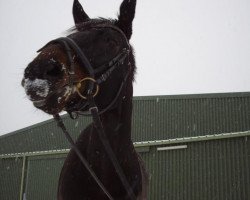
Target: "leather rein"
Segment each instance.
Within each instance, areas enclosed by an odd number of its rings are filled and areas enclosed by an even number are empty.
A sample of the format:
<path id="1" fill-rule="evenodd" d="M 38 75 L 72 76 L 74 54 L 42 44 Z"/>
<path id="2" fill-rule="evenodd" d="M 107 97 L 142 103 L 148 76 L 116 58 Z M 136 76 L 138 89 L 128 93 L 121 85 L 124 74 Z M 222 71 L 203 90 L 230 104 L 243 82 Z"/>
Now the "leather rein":
<path id="1" fill-rule="evenodd" d="M 71 88 L 76 88 L 78 94 L 84 101 L 77 104 L 66 110 L 69 114 L 72 119 L 76 119 L 79 115 L 83 115 L 92 116 L 93 123 L 97 131 L 105 150 L 111 161 L 116 171 L 118 176 L 124 187 L 127 193 L 127 196 L 132 200 L 136 200 L 136 197 L 132 189 L 129 184 L 127 179 L 111 147 L 106 135 L 99 115 L 102 114 L 114 106 L 121 94 L 125 85 L 131 69 L 131 65 L 129 59 L 129 55 L 131 50 L 127 39 L 123 32 L 118 28 L 111 25 L 95 25 L 94 28 L 110 28 L 114 30 L 119 32 L 123 37 L 127 43 L 127 47 L 122 49 L 122 51 L 109 62 L 95 69 L 93 68 L 88 59 L 80 48 L 75 42 L 74 40 L 68 37 L 62 37 L 51 41 L 38 51 L 39 52 L 48 45 L 52 44 L 57 43 L 64 47 L 69 63 L 69 68 L 67 69 L 68 77 L 69 77 L 68 84 Z M 128 59 L 129 68 L 119 88 L 115 97 L 105 109 L 99 110 L 93 98 L 98 94 L 99 90 L 99 85 L 107 80 L 114 70 L 122 64 L 124 63 L 125 59 Z M 110 200 L 114 200 L 114 199 L 102 183 L 95 173 L 86 159 L 82 155 L 66 128 L 59 114 L 52 115 L 59 126 L 64 133 L 72 148 L 75 152 L 84 166 L 101 189 Z M 75 80 L 75 68 L 73 58 L 74 52 L 78 56 L 81 63 L 85 68 L 89 76 L 79 81 Z M 86 95 L 81 94 L 80 89 L 84 81 L 89 82 Z M 95 77 L 97 73 L 103 73 L 97 78 Z M 87 109 L 90 112 L 87 114 L 82 111 Z"/>

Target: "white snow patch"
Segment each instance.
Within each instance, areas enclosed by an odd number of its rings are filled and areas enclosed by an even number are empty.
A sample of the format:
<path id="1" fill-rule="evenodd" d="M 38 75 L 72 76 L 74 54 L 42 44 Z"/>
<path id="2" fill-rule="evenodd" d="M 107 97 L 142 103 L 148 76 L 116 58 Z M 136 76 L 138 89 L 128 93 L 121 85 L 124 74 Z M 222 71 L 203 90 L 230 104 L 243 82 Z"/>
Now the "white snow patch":
<path id="1" fill-rule="evenodd" d="M 39 91 L 36 92 L 37 95 L 41 97 L 47 97 L 49 92 L 49 88 L 45 88 L 45 90 L 41 92 Z"/>
<path id="2" fill-rule="evenodd" d="M 55 63 L 56 63 L 56 60 L 53 58 L 51 58 L 50 61 L 51 61 Z"/>
<path id="3" fill-rule="evenodd" d="M 72 90 L 72 88 L 68 86 L 66 86 L 65 89 L 64 96 L 67 97 L 71 94 Z"/>
<path id="4" fill-rule="evenodd" d="M 61 103 L 62 97 L 59 97 L 57 101 L 59 103 Z"/>
<path id="5" fill-rule="evenodd" d="M 71 94 L 75 93 L 76 91 L 76 87 L 65 86 L 67 87 L 65 87 L 64 95 L 62 95 L 66 98 L 64 99 L 67 100 Z"/>
<path id="6" fill-rule="evenodd" d="M 60 63 L 62 67 L 62 71 L 66 71 L 66 67 L 64 63 Z"/>
<path id="7" fill-rule="evenodd" d="M 49 84 L 47 80 L 39 79 L 32 80 L 28 79 L 25 79 L 24 87 L 26 92 L 30 89 L 38 90 L 36 91 L 36 95 L 37 95 L 41 97 L 47 97 L 47 96 L 49 93 L 49 88 L 50 90 Z"/>

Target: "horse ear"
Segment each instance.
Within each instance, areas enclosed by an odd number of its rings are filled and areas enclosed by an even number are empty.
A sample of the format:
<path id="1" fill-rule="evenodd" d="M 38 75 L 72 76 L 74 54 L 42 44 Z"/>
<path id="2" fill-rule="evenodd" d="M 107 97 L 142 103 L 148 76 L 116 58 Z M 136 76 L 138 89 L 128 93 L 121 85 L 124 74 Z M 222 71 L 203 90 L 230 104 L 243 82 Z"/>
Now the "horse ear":
<path id="1" fill-rule="evenodd" d="M 82 5 L 80 4 L 78 0 L 74 0 L 73 7 L 73 15 L 75 23 L 75 24 L 79 24 L 83 22 L 88 21 L 90 19 L 83 9 Z"/>
<path id="2" fill-rule="evenodd" d="M 132 22 L 134 18 L 135 14 L 136 2 L 136 0 L 124 0 L 121 5 L 120 8 L 120 13 L 118 17 L 118 20 L 116 24 L 125 34 L 127 36 L 128 40 L 131 38 L 132 32 Z"/>

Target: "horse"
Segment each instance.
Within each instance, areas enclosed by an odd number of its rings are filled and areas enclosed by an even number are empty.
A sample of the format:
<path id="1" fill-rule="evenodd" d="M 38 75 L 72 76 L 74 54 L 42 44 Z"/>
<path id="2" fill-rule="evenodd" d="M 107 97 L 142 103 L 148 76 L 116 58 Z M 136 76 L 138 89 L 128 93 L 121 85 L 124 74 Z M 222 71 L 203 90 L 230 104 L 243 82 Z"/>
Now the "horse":
<path id="1" fill-rule="evenodd" d="M 24 72 L 22 84 L 28 97 L 36 108 L 54 116 L 63 111 L 67 111 L 72 118 L 80 114 L 85 115 L 88 110 L 97 109 L 97 117 L 101 125 L 99 127 L 93 122 L 83 130 L 74 144 L 88 164 L 109 195 L 104 192 L 80 160 L 75 150 L 71 149 L 66 158 L 61 171 L 59 179 L 57 195 L 57 200 L 104 200 L 108 199 L 123 200 L 135 199 L 140 200 L 147 200 L 148 176 L 143 161 L 134 148 L 131 137 L 131 128 L 133 84 L 136 69 L 133 49 L 129 42 L 132 35 L 132 24 L 135 14 L 136 0 L 123 0 L 120 6 L 120 11 L 117 19 L 91 18 L 87 15 L 79 1 L 73 0 L 73 16 L 75 25 L 69 32 L 68 37 L 53 40 L 40 49 L 38 55 L 29 63 Z M 101 128 L 101 134 L 105 133 L 105 138 L 117 162 L 119 170 L 115 167 L 110 155 L 104 147 L 103 139 L 100 135 Z M 124 174 L 125 180 L 122 179 L 120 173 Z M 124 180 L 129 188 L 125 187 Z"/>

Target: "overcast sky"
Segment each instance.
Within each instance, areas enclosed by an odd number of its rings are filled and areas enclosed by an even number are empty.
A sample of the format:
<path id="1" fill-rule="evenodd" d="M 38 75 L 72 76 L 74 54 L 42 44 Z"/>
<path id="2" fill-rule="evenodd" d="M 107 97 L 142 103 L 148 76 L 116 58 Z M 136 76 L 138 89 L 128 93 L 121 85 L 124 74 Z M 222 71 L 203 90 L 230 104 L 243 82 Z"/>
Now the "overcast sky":
<path id="1" fill-rule="evenodd" d="M 137 10 L 133 28 L 134 32 L 131 41 L 136 51 L 137 71 L 134 96 L 206 93 L 243 92 L 250 90 L 250 0 L 244 0 L 137 0 Z M 20 85 L 24 69 L 27 65 L 36 55 L 36 51 L 46 43 L 51 40 L 61 36 L 65 36 L 65 31 L 73 26 L 72 7 L 73 0 L 0 0 L 0 56 L 1 60 L 0 75 L 0 135 L 17 130 L 50 118 L 51 117 L 34 108 L 31 103 L 25 96 L 24 90 Z M 116 17 L 122 0 L 79 0 L 90 17 Z"/>

